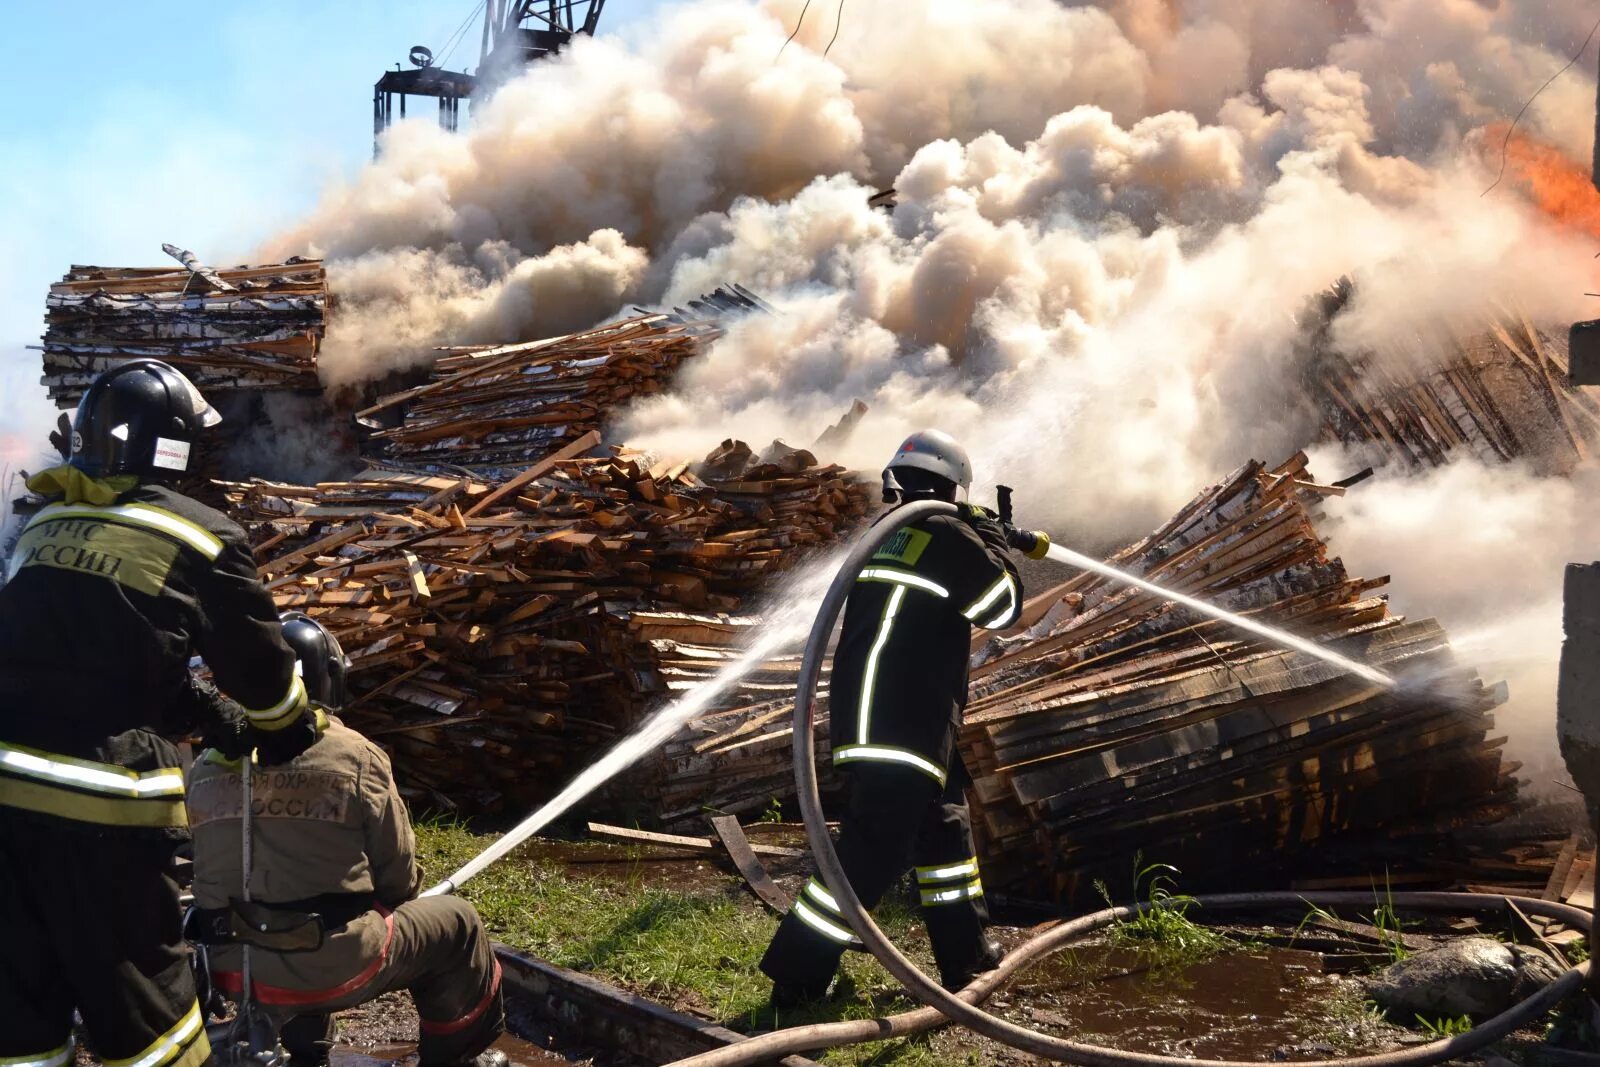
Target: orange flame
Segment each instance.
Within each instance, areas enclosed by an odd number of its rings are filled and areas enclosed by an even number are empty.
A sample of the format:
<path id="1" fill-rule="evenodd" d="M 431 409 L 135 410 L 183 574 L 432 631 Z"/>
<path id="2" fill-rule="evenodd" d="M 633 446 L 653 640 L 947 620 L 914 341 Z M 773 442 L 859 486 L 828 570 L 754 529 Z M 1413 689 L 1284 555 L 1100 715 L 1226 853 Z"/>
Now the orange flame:
<path id="1" fill-rule="evenodd" d="M 1556 222 L 1600 238 L 1600 191 L 1596 190 L 1586 169 L 1576 164 L 1556 148 L 1518 131 L 1512 135 L 1506 148 L 1505 181 L 1519 189 L 1544 213 Z M 1499 123 L 1486 128 L 1483 146 L 1485 155 L 1491 167 L 1498 168 L 1501 144 L 1506 144 L 1507 123 Z"/>

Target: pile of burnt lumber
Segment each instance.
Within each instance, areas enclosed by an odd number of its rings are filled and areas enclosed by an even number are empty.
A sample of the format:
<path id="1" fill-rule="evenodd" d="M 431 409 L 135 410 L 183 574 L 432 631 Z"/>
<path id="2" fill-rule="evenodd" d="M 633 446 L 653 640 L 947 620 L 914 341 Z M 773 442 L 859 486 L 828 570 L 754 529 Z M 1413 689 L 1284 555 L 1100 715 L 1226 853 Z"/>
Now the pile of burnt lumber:
<path id="1" fill-rule="evenodd" d="M 1331 342 L 1331 325 L 1355 290 L 1346 279 L 1319 298 L 1310 316 L 1314 369 L 1325 436 L 1368 453 L 1376 461 L 1396 461 L 1413 466 L 1439 466 L 1466 454 L 1488 463 L 1524 459 L 1540 473 L 1565 474 L 1600 448 L 1600 401 L 1569 382 L 1565 339 L 1540 331 L 1527 317 L 1510 309 L 1496 313 L 1480 331 L 1414 340 L 1414 351 L 1398 341 L 1384 350 L 1345 354 Z"/>
<path id="2" fill-rule="evenodd" d="M 598 435 L 592 432 L 509 479 L 374 468 L 349 481 L 297 486 L 255 481 L 225 485 L 232 513 L 250 526 L 262 575 L 281 609 L 304 609 L 331 627 L 352 659 L 349 721 L 392 749 L 402 784 L 432 803 L 479 809 L 545 797 L 665 700 L 724 661 L 755 621 L 735 615 L 772 574 L 852 529 L 868 511 L 869 488 L 804 452 L 778 447 L 762 458 L 731 441 L 694 470 L 679 462 L 650 466 L 643 455 L 618 449 L 594 458 Z M 737 811 L 766 803 L 760 780 L 713 774 L 696 790 L 674 783 L 673 807 L 745 799 Z M 787 660 L 753 676 L 721 708 L 733 712 L 772 699 L 795 669 Z M 658 768 L 647 780 L 664 789 L 668 776 Z M 633 801 L 657 805 L 660 796 L 634 795 Z"/>
<path id="3" fill-rule="evenodd" d="M 317 361 L 329 300 L 322 262 L 296 259 L 283 263 L 223 270 L 208 269 L 187 252 L 165 246 L 184 265 L 174 268 L 107 268 L 75 265 L 48 293 L 42 382 L 59 406 L 73 406 L 96 374 L 133 358 L 150 357 L 167 361 L 186 373 L 200 389 L 318 390 Z"/>
<path id="4" fill-rule="evenodd" d="M 690 308 L 667 313 L 645 313 L 572 335 L 498 347 L 453 350 L 437 359 L 428 383 L 385 397 L 357 417 L 375 430 L 372 440 L 382 458 L 414 464 L 497 468 L 524 463 L 595 430 L 628 401 L 663 390 L 681 364 L 722 334 L 716 317 L 735 312 L 765 310 L 760 301 L 735 285 L 691 302 Z M 398 415 L 399 424 L 385 425 Z"/>
<path id="5" fill-rule="evenodd" d="M 1320 499 L 1343 489 L 1316 484 L 1298 456 L 1275 470 L 1253 461 L 1195 498 L 1161 529 L 1112 557 L 1113 563 L 1152 580 L 1304 635 L 1400 679 L 1392 691 L 1302 653 L 1284 651 L 1192 614 L 1171 601 L 1084 573 L 1028 601 L 1018 636 L 997 638 L 980 650 L 960 745 L 976 779 L 975 818 L 988 882 L 1021 893 L 1083 904 L 1100 878 L 1125 895 L 1138 857 L 1179 866 L 1186 889 L 1305 876 L 1308 847 L 1354 842 L 1370 857 L 1382 841 L 1404 853 L 1420 840 L 1504 816 L 1515 796 L 1514 766 L 1503 764 L 1490 710 L 1505 699 L 1503 687 L 1485 687 L 1471 668 L 1456 663 L 1439 624 L 1392 614 L 1384 597 L 1371 595 L 1388 580 L 1352 577 L 1327 552 L 1314 527 Z"/>
<path id="6" fill-rule="evenodd" d="M 669 828 L 702 828 L 706 810 L 750 816 L 760 815 L 774 802 L 794 795 L 791 742 L 794 686 L 800 669 L 799 649 L 768 659 L 698 718 L 665 743 L 662 750 L 630 778 L 629 786 L 652 797 L 651 821 Z M 765 621 L 756 616 L 711 617 L 680 612 L 638 612 L 630 620 L 635 633 L 656 651 L 655 666 L 670 695 L 680 695 L 707 681 L 745 649 L 748 634 Z M 830 782 L 826 717 L 815 724 L 819 771 Z"/>

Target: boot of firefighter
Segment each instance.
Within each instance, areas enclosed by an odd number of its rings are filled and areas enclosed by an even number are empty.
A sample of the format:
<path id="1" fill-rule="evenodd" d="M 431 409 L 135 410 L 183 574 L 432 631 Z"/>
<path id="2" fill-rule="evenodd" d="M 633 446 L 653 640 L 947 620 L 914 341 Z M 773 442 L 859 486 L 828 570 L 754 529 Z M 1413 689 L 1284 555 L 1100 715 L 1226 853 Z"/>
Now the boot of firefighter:
<path id="1" fill-rule="evenodd" d="M 974 908 L 958 906 L 924 909 L 924 917 L 942 984 L 947 990 L 955 991 L 964 987 L 979 975 L 993 969 L 999 963 L 1003 953 L 998 944 L 987 936 L 984 918 Z"/>
<path id="2" fill-rule="evenodd" d="M 287 1022 L 280 1033 L 280 1041 L 295 1067 L 325 1067 L 329 1062 L 329 1055 L 337 1035 L 336 1024 L 331 1016 L 319 1015 L 304 1015 L 294 1017 Z"/>

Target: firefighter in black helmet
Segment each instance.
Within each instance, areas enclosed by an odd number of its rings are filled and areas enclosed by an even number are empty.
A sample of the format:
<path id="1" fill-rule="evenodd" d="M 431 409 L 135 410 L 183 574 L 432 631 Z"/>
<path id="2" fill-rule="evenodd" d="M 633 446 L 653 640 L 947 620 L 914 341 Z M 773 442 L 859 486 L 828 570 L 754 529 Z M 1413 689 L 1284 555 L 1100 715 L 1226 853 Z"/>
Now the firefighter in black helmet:
<path id="1" fill-rule="evenodd" d="M 196 760 L 189 778 L 189 811 L 193 830 L 197 924 L 217 986 L 237 998 L 243 986 L 241 942 L 251 945 L 252 999 L 262 1009 L 286 1021 L 280 1037 L 294 1064 L 324 1064 L 335 1035 L 332 1014 L 394 990 L 409 989 L 418 1011 L 421 1067 L 472 1063 L 474 1067 L 505 1067 L 505 1053 L 487 1048 L 504 1027 L 499 970 L 488 935 L 472 904 L 453 896 L 417 897 L 420 881 L 411 822 L 383 749 L 327 713 L 336 713 L 344 701 L 346 661 L 337 639 L 309 615 L 293 611 L 283 616 L 283 634 L 297 656 L 309 698 L 325 715 L 326 727 L 314 745 L 279 767 L 262 769 L 252 779 L 252 906 L 270 916 L 277 935 L 256 938 L 251 921 L 237 922 L 242 879 L 241 763 L 209 749 Z"/>
<path id="2" fill-rule="evenodd" d="M 1020 613 L 1022 592 L 1002 526 L 992 514 L 962 502 L 959 516 L 937 516 L 901 530 L 863 568 L 847 601 L 829 687 L 833 761 L 847 779 L 849 796 L 836 847 L 854 891 L 869 908 L 914 865 L 920 902 L 943 984 L 955 990 L 998 962 L 998 950 L 984 935 L 987 916 L 964 790 L 971 783 L 954 743 L 966 700 L 971 626 L 1004 630 Z M 786 1006 L 824 996 L 846 948 L 859 944 L 820 878 L 810 879 L 767 949 L 760 968 L 774 981 L 773 1004 Z M 971 467 L 965 452 L 951 436 L 932 429 L 909 436 L 885 470 L 885 497 L 900 502 L 934 498 L 954 503 L 971 485 Z"/>
<path id="3" fill-rule="evenodd" d="M 19 534 L 0 590 L 0 913 L 8 918 L 0 950 L 0 1063 L 63 1067 L 73 1061 L 72 1016 L 77 1010 L 101 1059 L 109 1063 L 194 1067 L 210 1055 L 181 936 L 177 886 L 170 874 L 172 851 L 187 835 L 183 774 L 174 740 L 203 728 L 234 749 L 248 737 L 271 758 L 286 758 L 315 739 L 315 721 L 242 529 L 166 485 L 188 470 L 216 413 L 182 373 L 159 361 L 141 358 L 104 372 L 90 385 L 76 412 L 70 462 L 29 478 L 28 487 L 49 499 Z M 219 688 L 247 710 L 239 736 L 225 739 L 216 692 L 193 682 L 188 662 L 203 655 Z"/>

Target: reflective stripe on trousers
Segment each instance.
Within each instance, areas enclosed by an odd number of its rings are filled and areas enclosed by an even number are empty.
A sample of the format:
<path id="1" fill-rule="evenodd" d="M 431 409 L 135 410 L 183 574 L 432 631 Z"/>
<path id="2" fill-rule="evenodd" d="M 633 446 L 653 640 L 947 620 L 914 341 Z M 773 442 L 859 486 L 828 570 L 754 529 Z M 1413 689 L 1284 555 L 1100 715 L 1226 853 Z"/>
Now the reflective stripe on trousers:
<path id="1" fill-rule="evenodd" d="M 860 945 L 860 941 L 845 921 L 835 899 L 814 875 L 805 885 L 800 896 L 796 898 L 792 909 L 797 918 L 813 930 L 838 943 Z"/>
<path id="2" fill-rule="evenodd" d="M 916 873 L 919 889 L 919 901 L 924 906 L 934 906 L 957 903 L 984 895 L 977 857 L 973 856 L 951 863 L 916 867 Z"/>
<path id="3" fill-rule="evenodd" d="M 138 1055 L 130 1058 L 104 1060 L 106 1067 L 195 1067 L 210 1057 L 210 1046 L 202 1025 L 203 1019 L 197 1001 L 175 1025 Z"/>
<path id="4" fill-rule="evenodd" d="M 70 1035 L 65 1045 L 47 1052 L 17 1057 L 0 1058 L 0 1067 L 62 1067 L 73 1062 L 75 1058 L 75 1041 Z"/>

